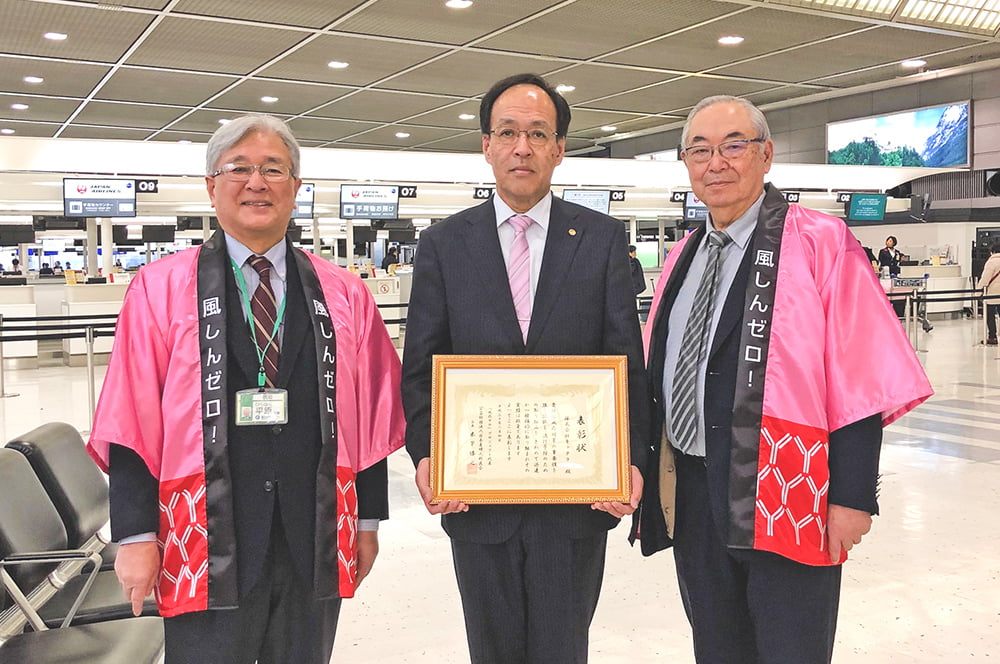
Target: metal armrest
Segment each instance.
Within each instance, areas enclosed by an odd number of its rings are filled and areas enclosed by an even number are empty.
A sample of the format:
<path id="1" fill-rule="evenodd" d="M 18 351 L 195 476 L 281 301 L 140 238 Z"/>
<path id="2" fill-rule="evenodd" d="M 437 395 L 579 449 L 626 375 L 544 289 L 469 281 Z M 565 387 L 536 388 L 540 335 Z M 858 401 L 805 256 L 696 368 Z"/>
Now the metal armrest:
<path id="1" fill-rule="evenodd" d="M 69 625 L 94 582 L 97 574 L 100 570 L 101 558 L 98 552 L 78 550 L 58 550 L 56 551 L 30 552 L 10 555 L 0 561 L 0 581 L 27 620 L 37 632 L 48 629 L 39 615 L 37 609 L 19 587 L 6 568 L 22 564 L 57 563 L 79 561 L 80 568 L 89 561 L 92 565 L 87 580 L 80 590 L 61 626 L 65 628 Z M 55 589 L 62 586 L 56 586 L 48 576 L 42 583 L 50 583 Z M 53 595 L 47 593 L 39 607 Z"/>

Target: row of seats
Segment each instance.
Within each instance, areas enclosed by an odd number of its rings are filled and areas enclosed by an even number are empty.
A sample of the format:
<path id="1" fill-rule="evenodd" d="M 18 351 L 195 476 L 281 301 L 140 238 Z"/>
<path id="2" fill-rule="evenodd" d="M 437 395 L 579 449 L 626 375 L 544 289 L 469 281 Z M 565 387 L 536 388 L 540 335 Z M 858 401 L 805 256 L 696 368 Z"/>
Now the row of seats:
<path id="1" fill-rule="evenodd" d="M 103 475 L 89 458 L 79 432 L 67 423 L 49 423 L 13 440 L 0 450 L 0 578 L 4 588 L 0 610 L 0 664 L 153 664 L 163 660 L 163 626 L 152 600 L 146 602 L 142 617 L 133 617 L 130 605 L 124 599 L 113 569 L 114 545 L 108 545 L 106 530 L 108 519 L 108 485 Z"/>

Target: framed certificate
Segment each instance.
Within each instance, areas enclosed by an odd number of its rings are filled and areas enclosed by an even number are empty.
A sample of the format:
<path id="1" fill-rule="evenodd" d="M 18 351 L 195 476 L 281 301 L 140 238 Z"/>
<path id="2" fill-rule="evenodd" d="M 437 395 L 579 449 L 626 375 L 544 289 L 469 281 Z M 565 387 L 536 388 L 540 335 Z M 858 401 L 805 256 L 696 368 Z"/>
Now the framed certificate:
<path id="1" fill-rule="evenodd" d="M 630 495 L 630 474 L 626 356 L 472 356 L 450 355 L 433 357 L 431 445 L 431 470 L 432 502 L 455 499 L 471 504 L 628 502 Z"/>

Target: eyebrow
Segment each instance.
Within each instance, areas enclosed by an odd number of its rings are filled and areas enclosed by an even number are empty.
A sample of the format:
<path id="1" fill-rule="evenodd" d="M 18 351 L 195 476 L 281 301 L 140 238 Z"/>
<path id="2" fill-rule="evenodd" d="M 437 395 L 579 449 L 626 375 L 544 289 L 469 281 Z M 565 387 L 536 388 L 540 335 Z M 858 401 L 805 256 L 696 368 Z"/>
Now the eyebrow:
<path id="1" fill-rule="evenodd" d="M 728 134 L 723 138 L 721 142 L 725 142 L 729 140 L 744 138 L 748 135 L 741 131 L 733 131 Z M 696 136 L 692 138 L 692 144 L 695 142 L 707 142 L 707 138 L 700 136 Z"/>
<path id="2" fill-rule="evenodd" d="M 516 120 L 509 118 L 502 118 L 497 121 L 497 126 L 517 126 L 518 124 Z M 544 120 L 536 120 L 528 124 L 533 127 L 551 127 L 550 123 Z"/>

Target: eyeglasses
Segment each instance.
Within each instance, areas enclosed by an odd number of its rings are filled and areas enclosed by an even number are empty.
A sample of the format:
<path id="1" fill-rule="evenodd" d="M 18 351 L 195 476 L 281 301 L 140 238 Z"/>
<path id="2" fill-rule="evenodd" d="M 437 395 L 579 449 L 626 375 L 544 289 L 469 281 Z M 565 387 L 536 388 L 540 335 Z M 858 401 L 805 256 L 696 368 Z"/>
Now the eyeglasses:
<path id="1" fill-rule="evenodd" d="M 537 147 L 541 147 L 550 143 L 553 139 L 558 137 L 558 133 L 549 131 L 546 129 L 536 128 L 528 130 L 521 130 L 510 127 L 501 127 L 489 131 L 495 140 L 502 145 L 512 145 L 517 142 L 521 134 L 524 134 L 531 145 Z"/>
<path id="2" fill-rule="evenodd" d="M 680 154 L 684 160 L 696 163 L 705 163 L 711 160 L 713 155 L 717 150 L 721 157 L 727 160 L 735 160 L 745 155 L 751 144 L 766 142 L 765 138 L 753 138 L 751 139 L 736 139 L 720 143 L 716 146 L 706 145 L 694 145 L 683 149 Z"/>
<path id="3" fill-rule="evenodd" d="M 227 163 L 210 175 L 213 177 L 222 176 L 226 179 L 233 182 L 245 182 L 250 180 L 254 172 L 258 171 L 263 179 L 268 182 L 275 183 L 286 182 L 291 176 L 291 167 L 279 164 L 273 164 L 255 165 L 243 163 Z"/>

